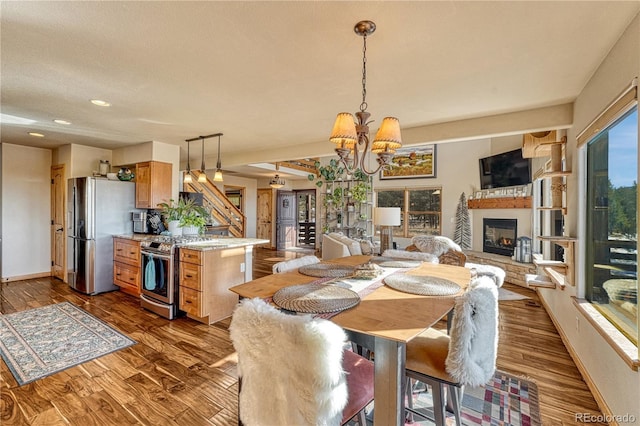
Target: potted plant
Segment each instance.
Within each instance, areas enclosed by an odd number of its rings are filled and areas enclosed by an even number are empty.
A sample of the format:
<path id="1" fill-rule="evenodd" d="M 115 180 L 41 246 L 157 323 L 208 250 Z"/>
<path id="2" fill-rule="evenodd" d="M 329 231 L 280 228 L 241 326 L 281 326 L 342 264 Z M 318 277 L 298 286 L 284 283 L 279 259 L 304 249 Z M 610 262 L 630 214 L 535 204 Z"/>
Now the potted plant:
<path id="1" fill-rule="evenodd" d="M 182 235 L 182 230 L 180 226 L 180 220 L 184 213 L 185 207 L 185 203 L 183 199 L 179 199 L 177 202 L 173 199 L 169 199 L 169 203 L 161 203 L 157 205 L 161 208 L 161 212 L 167 222 L 167 227 L 172 236 L 178 236 Z"/>
<path id="2" fill-rule="evenodd" d="M 183 230 L 183 235 L 197 235 L 203 233 L 209 214 L 203 207 L 196 204 L 190 199 L 185 202 L 184 210 L 179 222 Z"/>

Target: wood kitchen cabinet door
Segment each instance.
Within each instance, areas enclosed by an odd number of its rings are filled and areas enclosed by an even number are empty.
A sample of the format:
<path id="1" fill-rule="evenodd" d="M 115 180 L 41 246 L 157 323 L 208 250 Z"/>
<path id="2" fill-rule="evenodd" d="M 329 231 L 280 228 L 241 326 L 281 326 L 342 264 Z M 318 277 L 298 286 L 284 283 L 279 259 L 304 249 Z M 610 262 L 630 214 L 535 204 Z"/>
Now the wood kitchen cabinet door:
<path id="1" fill-rule="evenodd" d="M 167 202 L 171 199 L 172 191 L 172 164 L 154 161 L 150 161 L 136 164 L 136 208 L 141 208 L 158 209 L 158 203 Z"/>
<path id="2" fill-rule="evenodd" d="M 141 270 L 140 265 L 141 261 L 140 248 L 140 242 L 122 238 L 114 238 L 113 243 L 114 260 L 113 267 L 114 284 L 120 287 L 121 291 L 135 296 L 139 296 L 141 292 Z"/>

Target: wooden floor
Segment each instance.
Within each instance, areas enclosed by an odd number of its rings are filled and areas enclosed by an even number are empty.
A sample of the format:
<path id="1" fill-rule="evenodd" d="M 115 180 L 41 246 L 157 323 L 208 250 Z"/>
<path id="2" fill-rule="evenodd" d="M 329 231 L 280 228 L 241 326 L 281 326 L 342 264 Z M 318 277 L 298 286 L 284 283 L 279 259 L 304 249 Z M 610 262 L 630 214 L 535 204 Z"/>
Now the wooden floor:
<path id="1" fill-rule="evenodd" d="M 119 292 L 113 292 L 96 296 L 81 295 L 60 281 L 47 278 L 0 284 L 0 311 L 4 314 L 65 301 L 74 303 L 117 328 L 137 341 L 136 345 L 91 361 L 29 384 L 19 387 L 4 362 L 0 361 L 0 425 L 68 424 L 85 426 L 135 424 L 158 425 L 237 425 L 237 396 L 236 359 L 228 335 L 228 319 L 210 326 L 185 318 L 169 321 L 141 308 L 137 299 Z M 601 414 L 598 407 L 535 293 L 506 283 L 505 288 L 530 296 L 532 300 L 500 302 L 500 336 L 498 368 L 512 374 L 527 377 L 538 384 L 542 425 L 576 425 L 575 413 Z M 304 252 L 256 249 L 255 253 L 254 278 L 271 273 L 271 266 L 280 259 L 301 256 Z"/>

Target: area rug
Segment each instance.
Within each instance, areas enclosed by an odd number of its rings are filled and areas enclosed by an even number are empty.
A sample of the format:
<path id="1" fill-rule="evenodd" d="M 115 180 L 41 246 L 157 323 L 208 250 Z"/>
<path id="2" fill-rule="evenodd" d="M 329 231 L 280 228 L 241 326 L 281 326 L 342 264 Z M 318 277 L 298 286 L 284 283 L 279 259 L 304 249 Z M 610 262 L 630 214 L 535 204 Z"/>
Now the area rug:
<path id="1" fill-rule="evenodd" d="M 462 425 L 473 426 L 477 425 L 488 426 L 541 426 L 539 410 L 537 384 L 522 378 L 516 377 L 504 372 L 496 371 L 492 381 L 485 386 L 473 388 L 465 387 L 462 405 Z M 418 407 L 431 407 L 431 392 L 420 392 L 414 406 L 432 418 L 431 408 L 420 408 Z M 415 416 L 413 425 L 433 425 L 433 422 Z M 455 424 L 454 417 L 447 418 L 447 424 Z"/>
<path id="2" fill-rule="evenodd" d="M 20 386 L 90 360 L 133 345 L 135 341 L 122 334 L 101 320 L 69 302 L 55 304 L 0 316 L 0 354 Z"/>
<path id="3" fill-rule="evenodd" d="M 521 300 L 530 299 L 530 297 L 521 295 L 521 294 L 503 288 L 499 288 L 498 291 L 499 297 L 499 301 L 508 301 Z"/>

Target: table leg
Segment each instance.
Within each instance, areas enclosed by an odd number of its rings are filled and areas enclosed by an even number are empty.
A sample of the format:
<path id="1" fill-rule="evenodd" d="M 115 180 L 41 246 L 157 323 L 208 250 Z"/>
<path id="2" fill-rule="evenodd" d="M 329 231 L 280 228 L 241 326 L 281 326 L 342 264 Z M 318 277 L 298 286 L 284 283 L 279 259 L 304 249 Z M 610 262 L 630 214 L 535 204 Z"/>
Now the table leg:
<path id="1" fill-rule="evenodd" d="M 375 337 L 374 360 L 375 375 L 374 392 L 374 425 L 378 426 L 403 425 L 405 420 L 404 413 L 403 394 L 406 383 L 405 374 L 406 343 Z"/>

